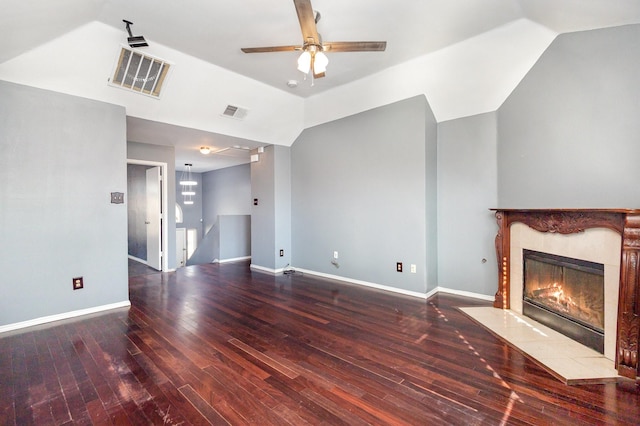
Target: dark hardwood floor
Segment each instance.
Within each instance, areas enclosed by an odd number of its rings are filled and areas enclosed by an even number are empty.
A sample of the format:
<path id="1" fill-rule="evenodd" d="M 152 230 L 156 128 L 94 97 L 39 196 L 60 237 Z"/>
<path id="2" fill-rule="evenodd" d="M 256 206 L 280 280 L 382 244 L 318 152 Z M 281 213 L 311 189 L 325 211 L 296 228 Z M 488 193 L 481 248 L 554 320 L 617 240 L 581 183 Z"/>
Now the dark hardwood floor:
<path id="1" fill-rule="evenodd" d="M 388 425 L 493 424 L 638 424 L 640 420 L 640 392 L 636 383 L 629 380 L 603 385 L 566 386 L 467 318 L 456 307 L 488 304 L 476 300 L 439 294 L 427 301 L 298 274 L 275 277 L 250 271 L 247 263 L 190 266 L 173 273 L 146 274 L 130 278 L 131 308 L 69 320 L 0 335 L 0 425 L 94 424 L 193 424 Z"/>
<path id="2" fill-rule="evenodd" d="M 158 273 L 158 271 L 150 267 L 145 264 L 132 259 L 128 259 L 128 274 L 129 278 L 142 275 L 145 275 Z"/>

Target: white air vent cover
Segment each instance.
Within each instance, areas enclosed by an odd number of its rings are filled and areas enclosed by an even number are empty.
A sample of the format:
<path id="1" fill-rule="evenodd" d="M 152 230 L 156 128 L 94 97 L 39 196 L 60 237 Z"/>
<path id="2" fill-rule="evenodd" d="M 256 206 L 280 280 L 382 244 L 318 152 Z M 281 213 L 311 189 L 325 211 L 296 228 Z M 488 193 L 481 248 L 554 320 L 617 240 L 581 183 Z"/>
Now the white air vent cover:
<path id="1" fill-rule="evenodd" d="M 243 120 L 247 115 L 248 113 L 248 109 L 236 106 L 231 105 L 227 105 L 227 106 L 222 115 L 230 118 L 234 118 L 239 120 Z"/>
<path id="2" fill-rule="evenodd" d="M 150 96 L 159 99 L 162 88 L 172 64 L 162 59 L 122 46 L 120 54 L 109 82 L 110 85 Z"/>

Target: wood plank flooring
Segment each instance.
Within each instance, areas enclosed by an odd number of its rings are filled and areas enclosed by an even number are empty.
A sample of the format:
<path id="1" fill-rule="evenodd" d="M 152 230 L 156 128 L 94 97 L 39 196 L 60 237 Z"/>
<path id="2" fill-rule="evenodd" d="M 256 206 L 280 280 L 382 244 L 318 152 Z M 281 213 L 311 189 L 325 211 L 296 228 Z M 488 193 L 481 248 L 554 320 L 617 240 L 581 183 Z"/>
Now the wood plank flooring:
<path id="1" fill-rule="evenodd" d="M 629 380 L 603 385 L 566 386 L 456 310 L 457 306 L 487 306 L 487 302 L 440 294 L 427 301 L 298 274 L 274 277 L 250 271 L 247 263 L 190 266 L 174 272 L 130 277 L 131 308 L 49 324 L 0 335 L 0 425 L 56 424 L 169 425 L 207 424 L 220 425 L 317 425 L 640 424 L 640 390 L 636 383 Z"/>

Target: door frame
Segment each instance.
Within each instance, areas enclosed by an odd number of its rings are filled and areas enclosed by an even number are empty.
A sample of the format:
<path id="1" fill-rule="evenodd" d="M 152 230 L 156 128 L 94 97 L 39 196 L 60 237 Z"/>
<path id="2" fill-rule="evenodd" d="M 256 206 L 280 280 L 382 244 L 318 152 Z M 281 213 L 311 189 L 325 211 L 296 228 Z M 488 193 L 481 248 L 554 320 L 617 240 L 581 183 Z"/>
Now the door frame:
<path id="1" fill-rule="evenodd" d="M 160 249 L 162 254 L 161 267 L 161 271 L 165 272 L 169 271 L 168 262 L 168 184 L 168 164 L 164 162 L 132 159 L 127 159 L 127 164 L 144 165 L 153 167 L 157 166 L 161 168 L 162 178 L 161 190 L 162 204 L 162 210 L 161 243 L 161 247 Z"/>
<path id="2" fill-rule="evenodd" d="M 184 267 L 187 266 L 187 228 L 180 228 L 176 227 L 176 268 Z M 178 255 L 182 256 L 178 259 Z"/>

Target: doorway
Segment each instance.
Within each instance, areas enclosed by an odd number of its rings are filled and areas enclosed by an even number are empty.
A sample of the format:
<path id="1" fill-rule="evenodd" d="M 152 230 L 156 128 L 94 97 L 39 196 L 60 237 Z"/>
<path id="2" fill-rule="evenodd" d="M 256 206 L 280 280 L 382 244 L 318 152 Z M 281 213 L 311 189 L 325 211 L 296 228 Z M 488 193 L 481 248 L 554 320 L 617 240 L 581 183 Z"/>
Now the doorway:
<path id="1" fill-rule="evenodd" d="M 168 271 L 167 241 L 168 234 L 167 205 L 168 183 L 167 174 L 168 168 L 166 163 L 152 161 L 127 159 L 127 164 L 141 166 L 145 174 L 137 173 L 135 185 L 138 190 L 138 196 L 133 199 L 130 186 L 127 196 L 127 205 L 129 221 L 128 230 L 128 255 L 130 259 L 147 265 L 159 271 Z M 129 174 L 132 168 L 128 167 L 128 187 L 132 184 Z M 133 251 L 139 253 L 144 253 L 144 257 L 130 254 Z M 140 191 L 144 193 L 142 197 L 139 193 Z"/>

